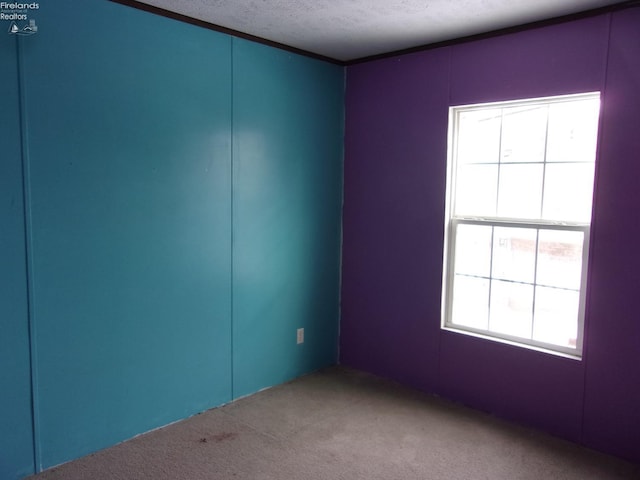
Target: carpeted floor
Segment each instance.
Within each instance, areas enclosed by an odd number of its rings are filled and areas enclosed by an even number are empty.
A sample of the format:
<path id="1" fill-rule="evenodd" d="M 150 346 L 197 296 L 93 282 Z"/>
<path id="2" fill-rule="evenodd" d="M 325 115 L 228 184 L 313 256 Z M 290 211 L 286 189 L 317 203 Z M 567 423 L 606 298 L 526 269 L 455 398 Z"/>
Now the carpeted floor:
<path id="1" fill-rule="evenodd" d="M 259 480 L 322 479 L 447 480 L 523 480 L 527 479 L 582 480 L 640 479 L 640 467 L 578 446 L 406 388 L 376 377 L 339 367 L 334 367 L 273 388 L 136 438 L 29 478 L 40 480 L 121 480 L 142 479 L 165 480 L 242 479 Z"/>

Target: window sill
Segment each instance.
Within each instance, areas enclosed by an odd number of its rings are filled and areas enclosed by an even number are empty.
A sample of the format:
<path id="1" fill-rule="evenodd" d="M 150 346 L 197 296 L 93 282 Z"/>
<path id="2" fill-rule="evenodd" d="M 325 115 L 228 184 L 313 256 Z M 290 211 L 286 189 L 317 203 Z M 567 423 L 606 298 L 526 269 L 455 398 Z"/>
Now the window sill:
<path id="1" fill-rule="evenodd" d="M 445 331 L 474 337 L 481 339 L 500 343 L 516 347 L 564 358 L 578 361 L 582 361 L 583 356 L 578 353 L 573 354 L 542 347 L 500 337 L 492 336 L 469 330 L 450 326 L 442 326 L 441 329 Z"/>

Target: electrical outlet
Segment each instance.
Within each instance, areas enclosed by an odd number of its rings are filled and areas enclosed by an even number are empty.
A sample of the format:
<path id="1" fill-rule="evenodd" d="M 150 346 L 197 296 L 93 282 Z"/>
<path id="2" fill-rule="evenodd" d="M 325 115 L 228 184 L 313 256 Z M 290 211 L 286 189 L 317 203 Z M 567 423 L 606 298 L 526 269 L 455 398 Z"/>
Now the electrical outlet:
<path id="1" fill-rule="evenodd" d="M 301 344 L 304 343 L 304 328 L 298 328 L 297 331 L 297 344 Z"/>

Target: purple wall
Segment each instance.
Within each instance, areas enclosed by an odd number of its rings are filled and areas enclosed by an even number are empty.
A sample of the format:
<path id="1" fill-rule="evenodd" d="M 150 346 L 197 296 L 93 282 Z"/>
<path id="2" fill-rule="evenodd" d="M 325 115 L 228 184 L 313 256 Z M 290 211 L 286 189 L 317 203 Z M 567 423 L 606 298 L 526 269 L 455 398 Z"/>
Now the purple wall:
<path id="1" fill-rule="evenodd" d="M 640 187 L 640 7 L 615 14 L 612 19 L 599 160 L 593 225 L 590 285 L 585 389 L 584 440 L 588 445 L 640 461 L 640 304 Z"/>
<path id="2" fill-rule="evenodd" d="M 640 124 L 640 8 L 631 8 L 610 14 L 348 67 L 347 84 L 341 362 L 461 401 L 472 406 L 635 461 L 640 461 L 640 312 L 634 301 L 640 289 L 640 219 L 634 210 L 640 207 L 640 136 L 635 132 Z M 582 362 L 440 330 L 440 316 L 448 106 L 454 105 L 582 92 L 603 91 L 603 122 L 597 171 L 584 354 Z"/>

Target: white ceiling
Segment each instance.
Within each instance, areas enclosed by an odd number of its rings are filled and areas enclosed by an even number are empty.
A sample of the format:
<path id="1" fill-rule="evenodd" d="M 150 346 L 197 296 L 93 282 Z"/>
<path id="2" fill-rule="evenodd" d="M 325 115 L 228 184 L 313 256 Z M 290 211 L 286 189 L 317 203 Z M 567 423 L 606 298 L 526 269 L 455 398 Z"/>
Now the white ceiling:
<path id="1" fill-rule="evenodd" d="M 141 0 L 140 2 L 223 27 L 341 61 L 346 61 L 473 35 L 580 12 L 622 2 L 618 0 Z"/>

